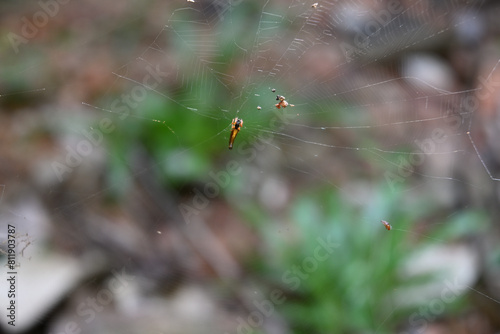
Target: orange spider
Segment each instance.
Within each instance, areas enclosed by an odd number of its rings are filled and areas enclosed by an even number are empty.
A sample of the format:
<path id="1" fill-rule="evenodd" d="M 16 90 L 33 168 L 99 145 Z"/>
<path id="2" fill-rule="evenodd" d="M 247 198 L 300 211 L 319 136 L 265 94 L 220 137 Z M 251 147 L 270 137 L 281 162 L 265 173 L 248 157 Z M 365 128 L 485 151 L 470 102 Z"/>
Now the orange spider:
<path id="1" fill-rule="evenodd" d="M 233 119 L 231 125 L 231 130 L 229 142 L 229 149 L 231 149 L 233 148 L 233 144 L 236 137 L 236 136 L 241 129 L 243 125 L 243 120 L 237 117 Z"/>

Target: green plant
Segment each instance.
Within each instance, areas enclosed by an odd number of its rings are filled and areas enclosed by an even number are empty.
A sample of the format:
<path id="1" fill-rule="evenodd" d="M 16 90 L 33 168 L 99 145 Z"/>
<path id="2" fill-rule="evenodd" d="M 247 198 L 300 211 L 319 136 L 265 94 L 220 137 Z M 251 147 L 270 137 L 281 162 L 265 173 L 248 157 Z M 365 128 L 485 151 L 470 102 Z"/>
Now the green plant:
<path id="1" fill-rule="evenodd" d="M 398 324 L 407 319 L 414 309 L 397 306 L 394 296 L 401 290 L 437 279 L 432 275 L 402 278 L 401 270 L 412 254 L 426 244 L 458 237 L 471 231 L 462 225 L 472 226 L 471 215 L 477 218 L 477 214 L 468 212 L 456 215 L 450 223 L 425 236 L 414 231 L 415 223 L 434 212 L 434 207 L 424 201 L 415 201 L 403 204 L 404 200 L 398 193 L 377 189 L 366 203 L 349 202 L 341 195 L 328 189 L 314 189 L 296 198 L 290 206 L 286 219 L 288 226 L 278 228 L 271 217 L 254 207 L 245 209 L 251 221 L 258 222 L 257 227 L 264 241 L 262 248 L 263 255 L 254 266 L 267 281 L 286 292 L 286 301 L 277 308 L 284 315 L 295 333 L 392 333 Z M 317 267 L 307 264 L 307 258 L 314 258 L 319 238 L 329 238 L 339 245 L 324 261 L 316 259 Z M 387 232 L 380 219 L 388 220 L 394 227 Z M 302 275 L 297 274 L 294 282 L 290 279 L 293 268 L 302 270 Z M 454 309 L 459 300 L 448 305 L 448 309 Z M 456 224 L 456 229 L 454 223 L 457 219 L 465 223 Z"/>

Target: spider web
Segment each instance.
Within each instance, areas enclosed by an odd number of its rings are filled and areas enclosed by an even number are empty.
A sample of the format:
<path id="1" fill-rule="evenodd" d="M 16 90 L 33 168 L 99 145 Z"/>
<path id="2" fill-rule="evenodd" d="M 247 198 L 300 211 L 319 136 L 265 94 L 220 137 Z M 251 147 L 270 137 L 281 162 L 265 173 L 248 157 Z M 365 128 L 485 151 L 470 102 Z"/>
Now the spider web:
<path id="1" fill-rule="evenodd" d="M 133 61 L 114 72 L 121 89 L 130 91 L 139 86 L 172 105 L 171 112 L 167 111 L 153 120 L 167 125 L 172 140 L 189 149 L 194 144 L 184 142 L 175 126 L 169 123 L 168 116 L 174 113 L 182 113 L 198 120 L 200 116 L 212 133 L 206 141 L 227 142 L 231 119 L 238 117 L 244 120 L 244 129 L 235 141 L 262 141 L 287 159 L 290 167 L 307 173 L 312 167 L 305 162 L 325 154 L 344 155 L 346 150 L 364 151 L 387 166 L 385 176 L 389 184 L 401 183 L 401 176 L 391 171 L 398 168 L 426 178 L 433 183 L 436 179 L 465 183 L 470 181 L 450 174 L 454 170 L 416 170 L 415 165 L 436 154 L 450 161 L 469 160 L 475 154 L 474 160 L 482 164 L 489 179 L 497 182 L 473 141 L 472 121 L 478 106 L 475 89 L 449 91 L 450 86 L 440 87 L 402 64 L 386 65 L 396 56 L 415 49 L 425 49 L 443 41 L 459 28 L 475 21 L 475 12 L 483 2 L 475 1 L 458 19 L 455 12 L 461 3 L 452 1 L 433 5 L 418 1 L 404 7 L 399 2 L 366 4 L 354 1 L 319 2 L 314 8 L 310 2 L 269 2 L 250 4 L 240 1 L 187 2 L 187 6 L 174 9 L 164 26 L 147 49 Z M 162 73 L 162 82 L 177 82 L 176 86 L 158 89 L 142 82 L 146 66 Z M 293 106 L 278 111 L 274 106 L 274 95 L 284 95 Z M 132 118 L 149 118 L 141 114 L 140 107 L 133 106 Z M 403 74 L 395 77 L 385 69 L 378 69 L 379 63 Z M 117 109 L 88 105 L 108 112 L 121 113 Z M 349 142 L 339 143 L 338 137 L 349 132 Z M 247 145 L 235 145 L 240 154 L 248 152 Z M 328 171 L 319 169 L 314 174 L 329 175 Z M 490 75 L 496 71 L 496 64 L 492 67 Z M 253 15 L 245 17 L 246 10 Z M 349 21 L 350 14 L 356 19 Z"/>

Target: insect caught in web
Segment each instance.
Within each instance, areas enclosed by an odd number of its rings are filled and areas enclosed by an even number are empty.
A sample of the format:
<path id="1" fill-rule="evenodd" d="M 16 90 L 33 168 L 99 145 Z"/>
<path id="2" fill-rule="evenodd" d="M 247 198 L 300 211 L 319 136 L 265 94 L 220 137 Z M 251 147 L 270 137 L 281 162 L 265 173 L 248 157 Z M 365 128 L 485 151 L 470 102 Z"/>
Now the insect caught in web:
<path id="1" fill-rule="evenodd" d="M 280 102 L 274 105 L 279 109 L 282 107 L 285 108 L 290 105 L 292 107 L 295 105 L 291 104 L 290 104 L 287 102 L 285 97 L 277 94 L 276 99 L 276 100 Z"/>
<path id="2" fill-rule="evenodd" d="M 382 220 L 381 221 L 387 230 L 391 230 L 392 226 L 386 221 Z"/>
<path id="3" fill-rule="evenodd" d="M 231 149 L 233 148 L 233 144 L 236 137 L 236 136 L 241 129 L 243 125 L 243 120 L 237 117 L 233 119 L 231 125 L 231 131 L 229 141 L 229 149 Z"/>

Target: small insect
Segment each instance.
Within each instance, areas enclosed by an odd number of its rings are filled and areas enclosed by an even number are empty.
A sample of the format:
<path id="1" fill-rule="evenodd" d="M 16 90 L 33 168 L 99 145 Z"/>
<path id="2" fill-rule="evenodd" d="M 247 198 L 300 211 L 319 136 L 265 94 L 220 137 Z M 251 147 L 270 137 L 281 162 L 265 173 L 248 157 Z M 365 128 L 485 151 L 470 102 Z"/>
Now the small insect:
<path id="1" fill-rule="evenodd" d="M 275 91 L 276 93 L 276 89 L 273 88 L 273 89 L 270 90 L 274 93 Z"/>
<path id="2" fill-rule="evenodd" d="M 243 125 L 243 120 L 236 117 L 236 118 L 233 119 L 231 125 L 231 131 L 229 141 L 229 149 L 231 149 L 233 148 L 233 144 L 236 137 L 236 136 L 241 129 Z"/>
<path id="3" fill-rule="evenodd" d="M 311 7 L 315 9 L 317 8 L 318 4 L 319 3 L 313 3 Z"/>
<path id="4" fill-rule="evenodd" d="M 280 102 L 274 105 L 279 109 L 282 107 L 285 108 L 290 104 L 286 101 L 284 96 L 277 95 L 276 100 L 277 100 Z M 290 106 L 294 106 L 293 104 Z"/>
<path id="5" fill-rule="evenodd" d="M 262 109 L 261 106 L 257 106 L 257 110 L 261 110 Z"/>
<path id="6" fill-rule="evenodd" d="M 392 227 L 387 221 L 381 220 L 381 221 L 387 230 L 391 230 L 392 228 Z"/>

